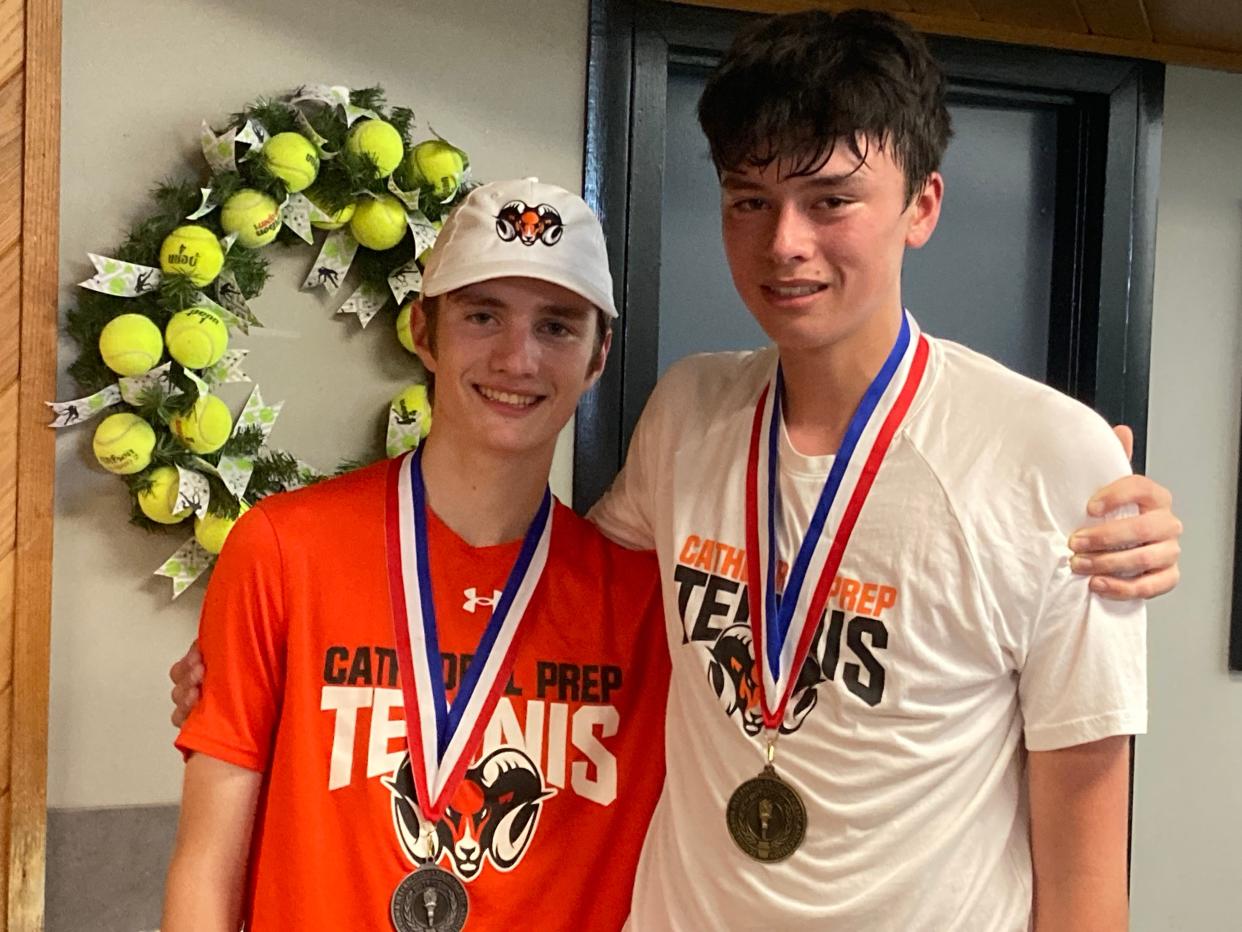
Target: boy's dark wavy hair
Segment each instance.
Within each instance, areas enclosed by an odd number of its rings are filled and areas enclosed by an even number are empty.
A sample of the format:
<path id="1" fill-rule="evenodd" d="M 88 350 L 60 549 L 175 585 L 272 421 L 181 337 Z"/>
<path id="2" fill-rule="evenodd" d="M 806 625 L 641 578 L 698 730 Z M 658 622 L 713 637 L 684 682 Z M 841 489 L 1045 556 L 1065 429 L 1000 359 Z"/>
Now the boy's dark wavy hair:
<path id="1" fill-rule="evenodd" d="M 951 134 L 943 73 L 918 32 L 889 14 L 854 9 L 837 14 L 817 10 L 763 19 L 740 33 L 707 84 L 699 103 L 699 119 L 718 172 L 772 165 L 787 175 L 814 174 L 830 159 L 838 142 L 844 142 L 861 161 L 872 144 L 888 151 L 905 173 L 907 201 L 913 198 L 929 175 L 937 170 Z"/>

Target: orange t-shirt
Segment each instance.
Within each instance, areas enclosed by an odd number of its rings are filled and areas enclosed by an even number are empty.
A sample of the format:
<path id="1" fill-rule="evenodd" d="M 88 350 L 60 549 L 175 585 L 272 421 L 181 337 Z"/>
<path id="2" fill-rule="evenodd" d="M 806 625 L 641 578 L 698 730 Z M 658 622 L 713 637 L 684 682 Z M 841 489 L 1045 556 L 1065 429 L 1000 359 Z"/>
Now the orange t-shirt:
<path id="1" fill-rule="evenodd" d="M 203 609 L 199 640 L 208 673 L 202 699 L 180 733 L 176 746 L 265 773 L 249 865 L 245 917 L 248 930 L 386 930 L 392 891 L 414 867 L 418 825 L 406 796 L 412 795 L 385 556 L 385 475 L 395 460 L 259 504 L 236 525 L 214 572 Z M 463 880 L 471 902 L 467 930 L 530 928 L 576 930 L 619 929 L 627 915 L 638 854 L 664 778 L 664 721 L 669 667 L 654 557 L 619 548 L 558 502 L 546 568 L 519 636 L 514 667 L 453 804 L 438 826 L 438 864 Z M 445 685 L 451 698 L 520 549 L 520 542 L 472 549 L 429 511 L 427 524 Z"/>

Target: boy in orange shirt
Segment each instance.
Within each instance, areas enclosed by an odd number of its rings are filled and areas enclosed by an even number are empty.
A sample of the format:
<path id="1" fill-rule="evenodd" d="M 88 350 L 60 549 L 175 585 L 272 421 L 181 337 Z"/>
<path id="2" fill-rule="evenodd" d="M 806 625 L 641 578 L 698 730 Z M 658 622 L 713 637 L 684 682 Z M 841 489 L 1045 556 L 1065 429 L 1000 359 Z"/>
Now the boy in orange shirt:
<path id="1" fill-rule="evenodd" d="M 562 189 L 527 180 L 481 186 L 448 220 L 427 266 L 423 304 L 412 322 L 418 351 L 435 382 L 432 432 L 418 451 L 257 505 L 238 523 L 214 573 L 203 610 L 199 642 L 213 681 L 176 742 L 188 758 L 177 845 L 169 875 L 163 930 L 355 929 L 440 930 L 474 928 L 616 929 L 627 915 L 638 852 L 663 781 L 663 725 L 668 666 L 653 558 L 621 549 L 549 495 L 547 479 L 557 435 L 604 366 L 615 312 L 602 231 L 584 201 Z"/>

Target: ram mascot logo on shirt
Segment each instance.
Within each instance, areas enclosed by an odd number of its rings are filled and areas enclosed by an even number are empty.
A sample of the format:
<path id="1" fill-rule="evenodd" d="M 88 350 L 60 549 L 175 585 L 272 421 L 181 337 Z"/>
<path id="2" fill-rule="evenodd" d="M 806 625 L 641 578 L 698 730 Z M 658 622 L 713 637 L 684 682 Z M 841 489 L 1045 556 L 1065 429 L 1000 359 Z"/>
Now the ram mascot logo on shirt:
<path id="1" fill-rule="evenodd" d="M 447 853 L 454 871 L 464 882 L 475 879 L 488 861 L 500 871 L 510 871 L 521 861 L 536 831 L 544 799 L 554 796 L 557 790 L 547 787 L 539 770 L 523 750 L 505 746 L 492 751 L 467 770 L 444 816 L 437 824 L 430 854 L 433 861 L 440 861 Z M 426 842 L 420 839 L 420 822 L 417 810 L 417 793 L 407 752 L 394 774 L 380 780 L 391 793 L 394 827 L 405 854 L 415 865 L 428 855 Z"/>
<path id="2" fill-rule="evenodd" d="M 735 624 L 725 629 L 708 648 L 708 682 L 728 716 L 738 715 L 746 735 L 754 737 L 763 730 L 763 716 L 757 680 L 760 672 L 754 658 L 753 635 L 748 624 Z M 786 717 L 780 728 L 782 734 L 798 730 L 819 699 L 814 687 L 825 679 L 812 658 L 808 658 L 800 673 Z"/>

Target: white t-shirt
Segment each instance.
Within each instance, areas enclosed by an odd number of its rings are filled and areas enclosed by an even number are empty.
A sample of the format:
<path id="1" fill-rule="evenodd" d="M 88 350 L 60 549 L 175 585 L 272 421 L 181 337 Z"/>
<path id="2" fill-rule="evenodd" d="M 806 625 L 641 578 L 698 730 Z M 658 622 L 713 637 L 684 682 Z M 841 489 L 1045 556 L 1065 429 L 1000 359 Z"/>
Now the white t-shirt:
<path id="1" fill-rule="evenodd" d="M 756 398 L 775 370 L 776 350 L 691 357 L 672 368 L 656 388 L 635 433 L 625 468 L 591 516 L 606 534 L 629 546 L 658 550 L 673 670 L 667 729 L 667 780 L 640 861 L 630 926 L 637 930 L 831 929 L 835 932 L 1004 932 L 1029 928 L 1032 880 L 1022 749 L 1049 750 L 1146 730 L 1145 606 L 1101 600 L 1069 568 L 1068 535 L 1086 521 L 1085 504 L 1095 490 L 1130 470 L 1108 425 L 1086 407 L 957 344 L 932 339 L 923 385 L 892 445 L 859 518 L 777 744 L 777 770 L 807 805 L 808 827 L 802 847 L 784 862 L 761 865 L 736 848 L 726 829 L 726 803 L 736 787 L 762 770 L 765 745 L 754 685 L 745 580 L 744 513 L 747 448 Z M 779 554 L 787 561 L 800 540 L 833 458 L 800 456 L 782 435 L 779 480 L 785 515 Z"/>

